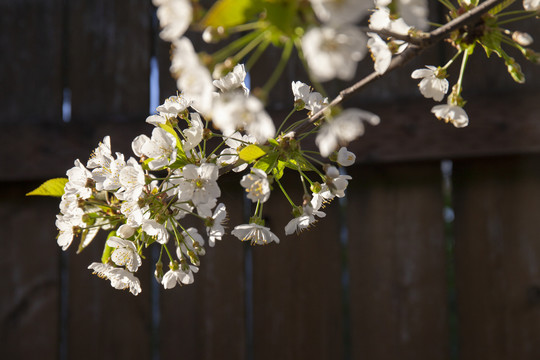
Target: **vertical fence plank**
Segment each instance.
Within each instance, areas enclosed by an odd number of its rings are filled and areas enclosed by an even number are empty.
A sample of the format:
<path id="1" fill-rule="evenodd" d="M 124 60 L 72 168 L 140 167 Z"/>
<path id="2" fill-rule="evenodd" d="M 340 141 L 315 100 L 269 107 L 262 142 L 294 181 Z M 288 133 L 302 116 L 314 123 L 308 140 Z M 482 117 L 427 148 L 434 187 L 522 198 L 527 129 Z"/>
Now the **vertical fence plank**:
<path id="1" fill-rule="evenodd" d="M 79 359 L 104 359 L 137 358 L 142 359 L 149 358 L 151 352 L 149 286 L 150 274 L 148 261 L 138 270 L 136 275 L 141 281 L 142 293 L 135 297 L 127 290 L 117 290 L 111 287 L 110 282 L 92 274 L 87 268 L 92 262 L 100 262 L 105 240 L 103 234 L 95 239 L 81 254 L 74 254 L 79 243 L 73 243 L 69 250 L 68 259 L 69 278 L 68 283 L 68 315 L 67 326 L 68 358 Z M 148 250 L 145 255 L 149 255 Z"/>
<path id="2" fill-rule="evenodd" d="M 23 184 L 2 184 L 0 195 L 0 226 L 2 233 L 0 244 L 0 270 L 3 275 L 0 279 L 0 327 L 0 359 L 22 359 L 31 358 L 38 354 L 43 358 L 52 359 L 58 356 L 58 313 L 59 289 L 58 268 L 59 252 L 55 242 L 56 233 L 53 220 L 59 206 L 53 199 L 35 198 L 24 198 L 24 194 L 39 184 L 21 183 Z"/>
<path id="3" fill-rule="evenodd" d="M 224 358 L 241 360 L 245 358 L 244 289 L 243 245 L 231 235 L 227 235 L 212 248 L 206 245 L 206 255 L 202 256 L 200 270 L 195 276 L 195 283 L 169 290 L 161 290 L 161 356 L 163 360 L 179 358 L 180 354 L 187 359 L 198 359 L 205 360 Z M 235 224 L 242 223 L 242 194 L 228 182 L 220 184 L 222 193 L 221 200 L 227 207 L 229 232 Z M 166 255 L 163 255 L 164 271 L 168 270 L 168 260 Z M 205 230 L 198 229 L 203 236 L 207 239 Z M 190 226 L 186 220 L 185 226 Z M 170 250 L 174 249 L 171 243 Z"/>
<path id="4" fill-rule="evenodd" d="M 522 158 L 513 157 L 488 160 L 461 160 L 454 163 L 454 180 L 456 255 L 459 336 L 460 340 L 460 359 L 540 359 L 540 243 L 539 239 L 540 229 L 540 173 L 539 168 L 540 158 L 531 156 Z"/>
<path id="5" fill-rule="evenodd" d="M 19 182 L 3 182 L 0 191 L 0 226 L 2 230 L 0 244 L 0 270 L 4 275 L 0 281 L 0 358 L 29 358 L 38 354 L 44 358 L 57 358 L 59 349 L 58 312 L 59 291 L 58 264 L 58 249 L 55 244 L 54 216 L 59 206 L 53 200 L 40 198 L 25 198 L 24 194 L 40 184 Z M 30 128 L 38 123 L 61 123 L 62 83 L 62 45 L 61 41 L 62 23 L 62 0 L 33 0 L 29 1 L 0 1 L 0 11 L 2 18 L 0 25 L 0 110 L 0 119 L 4 132 L 16 134 L 20 144 L 36 149 L 31 141 L 26 141 L 24 127 Z M 4 180 L 19 164 L 9 155 L 14 147 L 4 147 L 2 169 Z M 32 161 L 25 157 L 25 164 Z"/>
<path id="6" fill-rule="evenodd" d="M 277 189 L 263 208 L 267 224 L 280 239 L 280 243 L 253 247 L 253 285 L 254 359 L 340 359 L 343 355 L 343 328 L 341 285 L 341 265 L 338 212 L 337 202 L 326 208 L 327 217 L 323 219 L 312 228 L 298 235 L 285 236 L 284 227 L 292 218 L 290 206 Z M 286 182 L 284 185 L 294 201 L 301 203 L 302 193 L 298 191 L 293 193 Z"/>
<path id="7" fill-rule="evenodd" d="M 151 12 L 151 2 L 144 0 L 112 1 L 102 0 L 92 1 L 79 0 L 68 2 L 69 26 L 68 56 L 69 74 L 69 83 L 72 93 L 72 117 L 74 122 L 123 121 L 133 119 L 140 121 L 148 113 L 149 93 L 150 46 L 151 32 L 150 28 Z"/>
<path id="8" fill-rule="evenodd" d="M 28 0 L 26 1 L 0 1 L 0 10 L 2 18 L 0 25 L 0 63 L 2 71 L 0 71 L 0 123 L 59 123 L 61 119 L 62 87 L 62 16 L 62 0 Z"/>
<path id="9" fill-rule="evenodd" d="M 149 93 L 150 36 L 151 2 L 144 0 L 114 1 L 89 1 L 79 0 L 66 2 L 68 21 L 68 82 L 72 95 L 72 122 L 95 128 L 102 122 L 115 122 L 130 121 L 143 122 L 148 113 Z M 68 344 L 68 358 L 148 358 L 151 352 L 150 323 L 150 267 L 147 263 L 137 272 L 144 290 L 136 297 L 127 292 L 113 289 L 108 282 L 100 279 L 86 269 L 91 262 L 100 261 L 105 234 L 101 235 L 81 255 L 75 255 L 76 245 L 69 251 L 68 260 L 69 277 L 68 286 L 69 291 Z M 119 150 L 116 144 L 125 142 L 112 137 L 113 151 Z M 100 140 L 109 132 L 106 128 L 105 132 L 97 135 Z"/>
<path id="10" fill-rule="evenodd" d="M 352 359 L 448 359 L 448 344 L 445 272 L 445 252 L 442 215 L 441 175 L 438 163 L 409 165 L 360 166 L 352 173 L 353 181 L 348 192 L 349 254 L 351 285 L 351 317 Z"/>

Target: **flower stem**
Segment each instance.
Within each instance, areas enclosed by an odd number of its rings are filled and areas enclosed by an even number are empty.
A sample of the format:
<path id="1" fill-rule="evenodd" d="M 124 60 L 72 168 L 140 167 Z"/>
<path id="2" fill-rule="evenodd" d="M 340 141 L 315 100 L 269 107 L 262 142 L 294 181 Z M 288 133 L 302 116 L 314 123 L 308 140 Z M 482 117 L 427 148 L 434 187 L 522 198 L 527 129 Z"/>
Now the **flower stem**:
<path id="1" fill-rule="evenodd" d="M 254 39 L 260 35 L 261 31 L 253 31 L 232 42 L 228 45 L 212 54 L 215 63 L 222 61 L 232 54 L 240 49 Z"/>
<path id="2" fill-rule="evenodd" d="M 291 206 L 296 207 L 296 206 L 287 193 L 278 179 L 275 179 L 275 180 L 280 188 L 282 192 L 287 199 L 291 205 Z"/>
<path id="3" fill-rule="evenodd" d="M 267 35 L 267 33 L 265 32 L 261 32 L 260 34 L 242 48 L 233 58 L 234 62 L 236 63 L 240 61 L 264 40 Z"/>
<path id="4" fill-rule="evenodd" d="M 245 66 L 247 72 L 248 71 L 255 65 L 259 58 L 264 52 L 267 48 L 271 42 L 268 38 L 262 41 L 262 42 L 258 44 L 257 48 L 254 52 L 249 58 Z"/>
<path id="5" fill-rule="evenodd" d="M 288 40 L 285 44 L 280 60 L 270 77 L 267 81 L 263 87 L 264 93 L 268 93 L 274 86 L 278 80 L 287 64 L 292 52 L 293 44 L 291 40 Z"/>
<path id="6" fill-rule="evenodd" d="M 472 51 L 468 51 L 470 50 L 468 48 L 464 53 L 462 60 L 462 64 L 461 65 L 459 78 L 457 84 L 457 94 L 455 94 L 461 96 L 463 77 L 464 79 L 464 74 L 467 63 L 469 56 Z"/>
<path id="7" fill-rule="evenodd" d="M 167 247 L 166 244 L 163 244 L 162 246 L 162 250 L 164 247 L 169 258 L 170 262 L 173 262 L 174 260 Z M 161 259 L 161 255 L 160 253 L 160 257 Z"/>
<path id="8" fill-rule="evenodd" d="M 462 52 L 464 50 L 460 50 L 442 67 L 442 69 L 446 70 L 458 57 Z"/>
<path id="9" fill-rule="evenodd" d="M 537 16 L 536 12 L 529 12 L 529 14 L 517 17 L 503 21 L 496 23 L 499 25 L 507 24 L 512 22 L 519 21 L 531 18 Z"/>
<path id="10" fill-rule="evenodd" d="M 280 132 L 282 128 L 288 119 L 296 112 L 296 108 L 293 108 L 291 111 L 285 118 L 280 125 L 277 131 L 276 130 L 276 134 L 280 134 Z"/>
<path id="11" fill-rule="evenodd" d="M 455 11 L 456 9 L 455 7 L 450 1 L 446 0 L 439 0 L 440 3 L 449 9 Z"/>

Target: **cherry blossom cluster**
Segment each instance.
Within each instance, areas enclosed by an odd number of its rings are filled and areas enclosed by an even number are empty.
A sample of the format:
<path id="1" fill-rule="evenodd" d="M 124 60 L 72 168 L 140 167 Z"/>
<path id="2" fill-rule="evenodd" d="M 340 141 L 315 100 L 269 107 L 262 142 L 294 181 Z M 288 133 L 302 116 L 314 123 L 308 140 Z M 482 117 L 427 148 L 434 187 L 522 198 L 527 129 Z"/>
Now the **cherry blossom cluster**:
<path id="1" fill-rule="evenodd" d="M 339 168 L 354 164 L 355 156 L 345 146 L 365 133 L 365 124 L 376 125 L 381 121 L 377 115 L 358 108 L 342 108 L 329 101 L 321 82 L 337 79 L 349 81 L 354 79 L 359 61 L 371 52 L 375 74 L 379 77 L 387 72 L 393 60 L 425 39 L 429 25 L 427 0 L 323 0 L 293 1 L 285 8 L 270 7 L 260 13 L 255 21 L 216 26 L 222 10 L 211 11 L 202 19 L 190 0 L 153 0 L 161 26 L 160 38 L 171 43 L 171 73 L 175 79 L 179 92 L 165 100 L 146 121 L 153 129 L 150 135 L 139 135 L 132 142 L 133 158 L 114 151 L 107 135 L 84 164 L 77 159 L 62 183 L 60 213 L 57 217 L 58 245 L 65 251 L 78 238 L 78 252 L 90 245 L 100 231 L 108 233 L 101 261 L 92 263 L 88 268 L 118 289 L 128 289 L 134 296 L 142 291 L 136 274 L 150 246 L 159 247 L 160 255 L 155 267 L 155 279 L 166 289 L 193 283 L 207 246 L 212 247 L 227 235 L 227 206 L 221 202 L 220 178 L 230 172 L 244 173 L 239 184 L 255 208 L 248 222 L 233 226 L 230 235 L 257 246 L 280 242 L 279 238 L 264 222 L 264 205 L 275 191 L 281 192 L 291 206 L 291 219 L 283 230 L 287 236 L 303 231 L 325 216 L 324 206 L 336 197 L 343 197 L 351 177 L 340 172 Z M 467 126 L 469 119 L 463 107 L 462 87 L 467 61 L 477 46 L 502 58 L 510 74 L 518 82 L 524 81 L 519 64 L 503 50 L 502 45 L 515 47 L 528 59 L 538 63 L 540 56 L 528 47 L 533 40 L 527 33 L 507 30 L 503 26 L 514 18 L 537 16 L 540 6 L 539 0 L 523 0 L 523 11 L 504 13 L 507 2 L 483 16 L 477 25 L 460 28 L 450 33 L 448 40 L 456 50 L 455 56 L 443 66 L 429 65 L 412 73 L 412 78 L 420 79 L 419 88 L 423 96 L 441 102 L 449 90 L 448 69 L 460 55 L 462 62 L 459 77 L 444 105 L 435 105 L 432 110 L 435 116 L 458 127 Z M 297 80 L 291 83 L 291 111 L 278 127 L 265 109 L 264 100 L 292 54 L 294 48 L 305 66 L 312 85 Z M 244 82 L 249 70 L 270 44 L 283 47 L 283 55 L 263 87 L 251 92 Z M 194 24 L 205 24 L 202 36 L 206 42 L 219 42 L 236 33 L 236 39 L 212 54 L 198 53 L 184 33 Z M 440 0 L 448 9 L 448 21 L 456 18 L 480 5 L 479 0 Z M 281 180 L 285 175 L 298 179 L 303 189 L 302 199 L 292 199 Z M 319 151 L 304 150 L 302 141 L 311 134 Z M 294 17 L 294 26 L 279 21 L 281 15 Z M 305 117 L 290 124 L 289 119 L 298 112 Z M 368 22 L 368 30 L 357 26 L 363 20 Z M 253 0 L 251 5 L 258 6 L 266 0 Z M 249 13 L 248 9 L 239 8 L 240 14 Z"/>
<path id="2" fill-rule="evenodd" d="M 255 212 L 248 223 L 235 226 L 231 233 L 240 240 L 262 245 L 281 241 L 263 222 L 263 204 L 269 200 L 273 183 L 277 183 L 291 204 L 293 217 L 284 229 L 287 235 L 306 229 L 325 214 L 321 208 L 335 197 L 343 197 L 350 176 L 340 174 L 337 167 L 354 164 L 355 156 L 344 147 L 333 153 L 336 165 L 326 164 L 318 170 L 318 161 L 300 149 L 291 132 L 275 137 L 274 124 L 258 99 L 250 95 L 244 83 L 246 74 L 242 65 L 237 65 L 232 72 L 212 82 L 213 95 L 212 124 L 222 131 L 214 132 L 197 107 L 200 103 L 184 94 L 170 97 L 156 109 L 157 114 L 147 117 L 146 122 L 154 126 L 151 136 L 139 135 L 132 142 L 133 157 L 127 158 L 121 153 L 112 150 L 110 137 L 106 136 L 94 151 L 85 166 L 79 159 L 68 172 L 56 225 L 59 230 L 58 245 L 65 251 L 76 238 L 80 239 L 79 252 L 88 247 L 100 229 L 109 232 L 101 262 L 94 262 L 88 267 L 101 277 L 109 280 L 115 289 L 128 289 L 136 296 L 141 290 L 140 282 L 135 275 L 149 246 L 161 246 L 160 259 L 156 265 L 155 276 L 166 290 L 178 284 L 192 284 L 200 265 L 200 258 L 206 253 L 205 245 L 212 247 L 224 237 L 227 218 L 226 206 L 218 201 L 222 193 L 217 180 L 228 171 L 246 172 L 240 182 L 249 200 L 256 204 Z M 349 140 L 363 131 L 360 117 L 375 123 L 375 115 L 343 113 L 317 137 L 322 149 L 330 154 L 342 137 Z M 291 87 L 295 97 L 294 111 L 317 110 L 327 101 L 302 82 L 294 82 Z M 298 172 L 306 190 L 301 204 L 295 204 L 280 183 L 285 167 Z M 199 220 L 201 227 L 185 226 L 186 219 Z M 164 272 L 162 259 L 167 256 L 169 271 Z M 260 152 L 257 156 L 250 155 L 251 151 Z M 307 172 L 315 172 L 317 180 Z M 244 149 L 248 155 L 242 157 Z"/>

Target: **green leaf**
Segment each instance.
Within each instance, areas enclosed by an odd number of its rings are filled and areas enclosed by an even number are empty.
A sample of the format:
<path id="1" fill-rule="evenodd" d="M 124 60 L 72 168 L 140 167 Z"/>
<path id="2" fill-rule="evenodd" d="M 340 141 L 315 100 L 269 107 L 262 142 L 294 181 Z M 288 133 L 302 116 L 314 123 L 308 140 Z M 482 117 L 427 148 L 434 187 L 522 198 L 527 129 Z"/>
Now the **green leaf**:
<path id="1" fill-rule="evenodd" d="M 274 153 L 266 154 L 268 155 L 260 159 L 255 163 L 253 167 L 257 168 L 265 172 L 269 172 L 267 171 L 272 167 L 274 167 L 277 161 L 279 154 L 280 153 L 275 152 Z"/>
<path id="2" fill-rule="evenodd" d="M 221 26 L 226 28 L 246 23 L 251 20 L 254 16 L 262 10 L 260 6 L 260 0 L 218 0 L 209 10 L 202 22 L 205 27 L 211 26 L 213 27 L 217 27 Z"/>
<path id="3" fill-rule="evenodd" d="M 251 144 L 241 150 L 239 154 L 240 159 L 248 163 L 259 158 L 267 153 L 264 149 L 255 144 Z"/>
<path id="4" fill-rule="evenodd" d="M 507 0 L 496 6 L 489 11 L 489 15 L 490 14 L 494 15 L 500 12 L 510 5 L 516 1 L 514 0 Z"/>
<path id="5" fill-rule="evenodd" d="M 61 197 L 64 193 L 64 188 L 69 179 L 65 178 L 55 178 L 46 181 L 34 190 L 26 194 L 26 196 L 46 196 Z"/>
<path id="6" fill-rule="evenodd" d="M 263 0 L 262 6 L 264 7 L 266 14 L 266 19 L 279 30 L 281 34 L 277 33 L 273 34 L 272 38 L 277 38 L 283 34 L 290 36 L 294 34 L 295 22 L 298 5 L 297 1 L 286 0 Z"/>
<path id="7" fill-rule="evenodd" d="M 500 57 L 502 56 L 501 39 L 501 34 L 498 32 L 492 32 L 487 34 L 483 37 L 482 38 L 480 42 L 484 49 L 486 53 L 486 56 L 489 58 L 492 52 L 494 52 Z"/>
<path id="8" fill-rule="evenodd" d="M 279 160 L 278 159 L 278 163 L 276 166 L 273 170 L 273 174 L 275 179 L 280 180 L 283 175 L 284 171 L 284 167 L 285 169 L 287 163 L 283 161 Z"/>
<path id="9" fill-rule="evenodd" d="M 296 158 L 298 159 L 290 159 L 287 163 L 286 161 L 285 166 L 294 170 L 298 170 L 300 167 L 300 170 L 305 171 L 313 171 L 313 166 L 308 161 L 301 157 Z"/>

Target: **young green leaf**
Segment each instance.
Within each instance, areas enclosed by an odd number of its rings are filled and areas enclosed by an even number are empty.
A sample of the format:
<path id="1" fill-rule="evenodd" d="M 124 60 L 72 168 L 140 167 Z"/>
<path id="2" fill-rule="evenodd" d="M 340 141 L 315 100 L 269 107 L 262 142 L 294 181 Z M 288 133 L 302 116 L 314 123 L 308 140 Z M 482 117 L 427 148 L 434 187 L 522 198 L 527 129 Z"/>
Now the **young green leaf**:
<path id="1" fill-rule="evenodd" d="M 274 167 L 273 172 L 274 178 L 278 180 L 283 176 L 284 168 L 285 168 L 287 163 L 283 161 L 279 160 L 276 166 Z"/>
<path id="2" fill-rule="evenodd" d="M 26 196 L 46 196 L 61 197 L 64 193 L 64 188 L 69 179 L 65 178 L 55 178 L 46 181 L 34 190 L 26 194 Z"/>
<path id="3" fill-rule="evenodd" d="M 257 145 L 253 144 L 251 144 L 241 150 L 239 154 L 240 159 L 248 163 L 252 161 L 257 159 L 266 154 L 266 151 L 262 148 Z"/>
<path id="4" fill-rule="evenodd" d="M 268 169 L 274 166 L 275 166 L 279 153 L 275 152 L 261 158 L 254 164 L 254 167 L 259 169 L 267 173 L 268 173 Z"/>
<path id="5" fill-rule="evenodd" d="M 258 13 L 262 10 L 260 6 L 260 0 L 218 0 L 209 10 L 202 22 L 204 26 L 209 27 L 207 26 L 217 27 L 221 26 L 226 28 L 249 22 L 257 13 Z"/>

